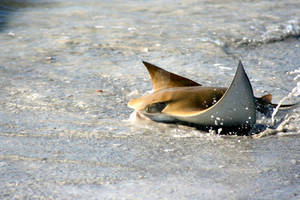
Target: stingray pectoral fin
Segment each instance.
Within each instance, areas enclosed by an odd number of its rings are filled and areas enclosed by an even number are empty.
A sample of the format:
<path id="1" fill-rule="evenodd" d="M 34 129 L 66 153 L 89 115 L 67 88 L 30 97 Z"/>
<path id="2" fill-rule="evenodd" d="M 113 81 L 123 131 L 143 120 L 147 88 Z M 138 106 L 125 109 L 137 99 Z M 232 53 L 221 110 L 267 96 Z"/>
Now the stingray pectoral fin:
<path id="1" fill-rule="evenodd" d="M 255 124 L 256 120 L 255 98 L 253 92 L 251 84 L 241 62 L 239 62 L 237 70 L 233 80 L 230 86 L 220 100 L 215 104 L 207 109 L 198 112 L 186 113 L 179 115 L 174 116 L 179 120 L 196 124 L 206 126 L 211 126 L 230 127 L 241 126 L 245 127 L 250 128 Z"/>
<path id="2" fill-rule="evenodd" d="M 189 79 L 170 72 L 147 62 L 143 61 L 143 63 L 146 67 L 151 77 L 154 91 L 160 90 L 161 89 L 177 87 L 196 86 L 201 86 L 200 84 L 193 81 Z"/>

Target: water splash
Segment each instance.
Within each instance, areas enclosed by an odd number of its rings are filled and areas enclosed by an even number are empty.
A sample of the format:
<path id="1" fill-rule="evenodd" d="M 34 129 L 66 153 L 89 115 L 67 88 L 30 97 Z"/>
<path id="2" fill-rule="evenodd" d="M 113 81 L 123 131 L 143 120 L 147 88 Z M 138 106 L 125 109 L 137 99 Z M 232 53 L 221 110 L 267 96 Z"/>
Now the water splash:
<path id="1" fill-rule="evenodd" d="M 280 100 L 277 106 L 272 114 L 271 120 L 272 118 L 272 123 L 273 127 L 275 125 L 275 121 L 276 121 L 275 117 L 278 112 L 280 107 L 283 103 L 285 101 L 293 97 L 297 97 L 300 96 L 300 81 L 298 81 L 296 87 L 294 88 L 293 89 L 289 94 Z M 295 78 L 296 79 L 300 78 L 300 68 L 297 70 L 292 71 L 294 72 L 290 72 L 290 74 L 297 74 Z"/>

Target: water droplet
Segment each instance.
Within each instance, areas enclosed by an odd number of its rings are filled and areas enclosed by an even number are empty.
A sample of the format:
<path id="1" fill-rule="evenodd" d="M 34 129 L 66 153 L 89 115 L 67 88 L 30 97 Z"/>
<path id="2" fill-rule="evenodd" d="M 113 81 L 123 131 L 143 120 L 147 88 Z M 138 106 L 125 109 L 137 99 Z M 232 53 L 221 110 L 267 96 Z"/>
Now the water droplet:
<path id="1" fill-rule="evenodd" d="M 220 134 L 222 130 L 222 128 L 220 128 L 216 131 L 218 131 L 218 134 Z"/>

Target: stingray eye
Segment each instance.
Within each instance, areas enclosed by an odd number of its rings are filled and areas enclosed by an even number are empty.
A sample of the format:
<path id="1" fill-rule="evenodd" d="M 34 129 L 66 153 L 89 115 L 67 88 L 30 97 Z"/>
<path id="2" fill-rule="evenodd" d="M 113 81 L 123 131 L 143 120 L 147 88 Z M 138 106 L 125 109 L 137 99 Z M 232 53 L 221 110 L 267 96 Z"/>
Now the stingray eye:
<path id="1" fill-rule="evenodd" d="M 166 107 L 167 103 L 163 102 L 164 103 L 156 103 L 148 105 L 145 109 L 146 112 L 149 113 L 156 113 L 160 112 Z"/>
<path id="2" fill-rule="evenodd" d="M 151 113 L 151 107 L 149 106 L 147 106 L 145 110 L 147 111 L 145 112 Z"/>

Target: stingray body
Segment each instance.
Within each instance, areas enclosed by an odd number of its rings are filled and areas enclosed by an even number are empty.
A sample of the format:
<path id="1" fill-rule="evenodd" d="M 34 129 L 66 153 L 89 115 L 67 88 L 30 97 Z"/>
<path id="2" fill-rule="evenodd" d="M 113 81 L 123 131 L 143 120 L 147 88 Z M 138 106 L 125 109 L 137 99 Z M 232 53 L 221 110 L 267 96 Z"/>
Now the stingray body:
<path id="1" fill-rule="evenodd" d="M 151 76 L 154 92 L 136 99 L 132 99 L 127 105 L 134 109 L 138 114 L 159 122 L 167 122 L 171 123 L 175 122 L 192 125 L 206 129 L 217 129 L 222 128 L 230 130 L 243 130 L 250 131 L 256 121 L 256 110 L 266 113 L 270 107 L 277 106 L 271 103 L 272 96 L 270 94 L 259 98 L 254 97 L 252 87 L 247 75 L 241 62 L 239 62 L 237 70 L 232 82 L 228 88 L 222 87 L 209 87 L 203 86 L 198 83 L 186 78 L 167 71 L 147 62 L 143 62 Z M 283 105 L 287 107 L 292 105 Z"/>

